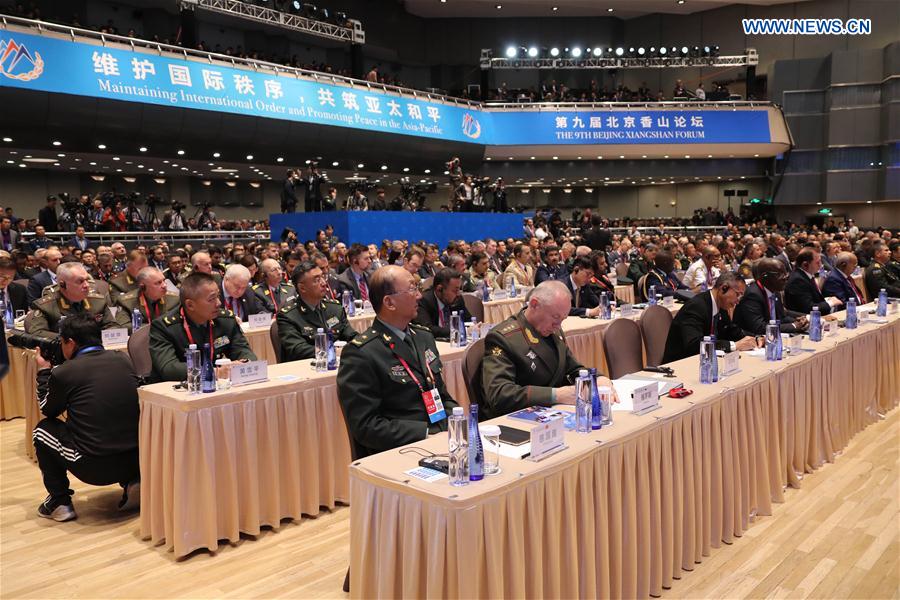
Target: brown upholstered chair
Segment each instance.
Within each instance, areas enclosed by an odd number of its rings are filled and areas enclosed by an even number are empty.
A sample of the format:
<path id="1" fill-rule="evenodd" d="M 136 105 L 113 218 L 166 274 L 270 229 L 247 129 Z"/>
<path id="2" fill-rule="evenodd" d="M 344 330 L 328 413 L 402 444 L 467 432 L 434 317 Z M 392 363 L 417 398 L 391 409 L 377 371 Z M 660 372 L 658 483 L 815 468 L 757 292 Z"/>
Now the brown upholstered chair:
<path id="1" fill-rule="evenodd" d="M 282 363 L 282 350 L 277 325 L 277 321 L 273 318 L 270 328 L 270 337 L 277 363 Z"/>
<path id="2" fill-rule="evenodd" d="M 135 371 L 138 376 L 149 376 L 152 371 L 152 361 L 149 346 L 150 325 L 144 325 L 136 330 L 129 338 L 127 344 L 127 350 Z"/>
<path id="3" fill-rule="evenodd" d="M 667 336 L 673 319 L 671 312 L 667 308 L 657 305 L 647 307 L 640 319 L 640 327 L 643 338 L 646 353 L 647 365 L 654 366 L 659 366 L 663 358 Z"/>
<path id="4" fill-rule="evenodd" d="M 479 294 L 467 293 L 463 293 L 462 295 L 466 309 L 470 315 L 476 318 L 479 323 L 484 322 L 484 307 L 483 302 Z"/>
<path id="5" fill-rule="evenodd" d="M 637 323 L 630 319 L 620 318 L 614 320 L 607 329 L 603 337 L 603 349 L 605 354 L 610 379 L 616 379 L 630 373 L 640 371 L 643 367 L 642 345 L 640 329 Z"/>
<path id="6" fill-rule="evenodd" d="M 462 372 L 470 403 L 482 405 L 483 396 L 482 377 L 482 365 L 484 356 L 485 342 L 483 338 L 480 338 L 469 347 L 466 351 L 462 365 Z"/>

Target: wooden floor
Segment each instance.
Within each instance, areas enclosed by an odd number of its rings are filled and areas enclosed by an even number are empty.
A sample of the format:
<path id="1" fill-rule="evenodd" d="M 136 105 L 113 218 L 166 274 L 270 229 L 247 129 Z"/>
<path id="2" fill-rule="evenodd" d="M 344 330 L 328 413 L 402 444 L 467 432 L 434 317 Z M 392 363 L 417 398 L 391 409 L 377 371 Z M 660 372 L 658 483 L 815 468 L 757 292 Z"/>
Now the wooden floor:
<path id="1" fill-rule="evenodd" d="M 72 480 L 78 520 L 60 525 L 37 517 L 35 511 L 44 494 L 37 467 L 24 458 L 23 420 L 0 422 L 0 598 L 292 598 L 345 597 L 340 589 L 348 562 L 349 508 L 343 507 L 317 518 L 283 525 L 282 530 L 221 547 L 215 555 L 200 551 L 181 561 L 139 539 L 137 514 L 123 516 L 113 510 L 121 492 L 116 487 L 92 488 Z M 886 419 L 859 434 L 836 462 L 805 478 L 801 490 L 787 490 L 785 504 L 776 505 L 773 516 L 758 518 L 741 540 L 717 550 L 664 594 L 666 598 L 761 598 L 765 597 L 864 598 L 900 598 L 900 410 L 894 410 Z"/>

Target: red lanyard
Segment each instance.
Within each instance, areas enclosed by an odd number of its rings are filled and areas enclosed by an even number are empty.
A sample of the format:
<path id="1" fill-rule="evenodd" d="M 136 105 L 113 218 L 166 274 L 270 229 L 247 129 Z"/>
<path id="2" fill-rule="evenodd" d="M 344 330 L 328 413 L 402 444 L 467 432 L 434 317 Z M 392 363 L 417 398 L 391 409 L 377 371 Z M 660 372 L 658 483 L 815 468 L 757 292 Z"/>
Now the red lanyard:
<path id="1" fill-rule="evenodd" d="M 183 321 L 183 326 L 190 345 L 195 343 L 189 328 L 188 323 L 187 317 L 185 315 L 183 307 L 180 311 Z M 209 336 L 210 356 L 210 360 L 212 360 L 214 355 L 213 328 L 211 320 L 209 323 L 208 321 Z"/>
<path id="2" fill-rule="evenodd" d="M 141 300 L 144 305 L 148 319 L 148 320 L 152 320 L 154 317 L 151 316 L 150 311 L 149 305 L 145 297 L 142 293 L 140 296 Z M 159 302 L 157 302 L 155 311 L 155 317 L 159 316 Z"/>
<path id="3" fill-rule="evenodd" d="M 278 288 L 277 287 L 274 291 L 272 288 L 269 288 L 272 298 L 275 310 L 275 313 L 278 313 L 279 308 L 277 300 L 277 292 Z"/>
<path id="4" fill-rule="evenodd" d="M 394 351 L 394 344 L 391 342 L 390 347 L 394 355 L 404 368 L 408 374 L 417 386 L 419 388 L 420 392 L 424 394 L 425 392 L 418 379 L 411 370 L 406 361 L 401 357 Z M 426 360 L 426 367 L 431 381 L 434 381 L 434 377 L 429 365 Z"/>

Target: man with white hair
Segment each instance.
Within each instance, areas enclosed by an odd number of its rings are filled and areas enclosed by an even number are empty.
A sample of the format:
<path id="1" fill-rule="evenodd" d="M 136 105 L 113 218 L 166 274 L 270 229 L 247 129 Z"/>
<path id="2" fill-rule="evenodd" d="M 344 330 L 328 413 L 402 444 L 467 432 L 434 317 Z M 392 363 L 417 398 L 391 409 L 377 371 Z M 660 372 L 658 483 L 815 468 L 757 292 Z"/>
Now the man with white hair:
<path id="1" fill-rule="evenodd" d="M 131 333 L 133 311 L 137 309 L 140 313 L 144 324 L 149 324 L 155 319 L 159 318 L 176 309 L 180 306 L 179 294 L 168 290 L 166 277 L 158 268 L 148 266 L 139 270 L 135 279 L 137 288 L 116 298 L 115 302 L 119 307 L 116 318 L 121 327 L 128 328 Z"/>
<path id="2" fill-rule="evenodd" d="M 57 337 L 59 322 L 63 317 L 80 313 L 88 313 L 94 316 L 103 329 L 114 328 L 117 324 L 109 309 L 106 296 L 92 291 L 88 274 L 83 265 L 77 262 L 67 262 L 59 265 L 56 271 L 58 288 L 32 303 L 33 309 L 29 318 L 25 320 L 27 333 L 44 337 Z"/>
<path id="3" fill-rule="evenodd" d="M 259 264 L 263 275 L 263 281 L 254 285 L 252 289 L 258 300 L 264 307 L 266 311 L 275 314 L 297 297 L 296 288 L 284 280 L 284 273 L 280 263 L 276 260 L 267 258 Z"/>
<path id="4" fill-rule="evenodd" d="M 249 320 L 249 315 L 267 312 L 265 306 L 249 286 L 251 276 L 249 271 L 245 266 L 238 264 L 231 264 L 226 270 L 220 286 L 220 291 L 223 307 L 232 313 L 239 322 L 245 322 Z"/>
<path id="5" fill-rule="evenodd" d="M 491 418 L 529 407 L 576 403 L 574 381 L 580 369 L 586 368 L 574 358 L 566 344 L 561 328 L 562 321 L 568 316 L 572 301 L 570 292 L 562 282 L 550 280 L 538 285 L 529 295 L 526 308 L 494 327 L 486 336 L 482 375 L 482 395 L 480 405 L 485 418 Z M 607 379 L 599 378 L 600 385 L 610 385 Z"/>

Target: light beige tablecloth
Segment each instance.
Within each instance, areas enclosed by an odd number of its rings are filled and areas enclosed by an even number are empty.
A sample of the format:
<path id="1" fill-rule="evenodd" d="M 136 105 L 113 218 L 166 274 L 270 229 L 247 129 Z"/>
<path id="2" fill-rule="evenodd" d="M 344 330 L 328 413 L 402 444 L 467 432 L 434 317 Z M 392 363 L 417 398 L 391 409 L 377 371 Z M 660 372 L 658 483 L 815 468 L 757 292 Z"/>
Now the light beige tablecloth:
<path id="1" fill-rule="evenodd" d="M 372 326 L 375 316 L 374 312 L 371 312 L 364 315 L 359 315 L 347 318 L 353 329 L 360 333 L 365 331 Z"/>
<path id="2" fill-rule="evenodd" d="M 445 481 L 428 484 L 403 475 L 416 461 L 393 450 L 355 463 L 351 469 L 351 595 L 359 598 L 644 597 L 661 594 L 683 570 L 693 570 L 713 549 L 744 534 L 752 515 L 771 515 L 772 503 L 784 501 L 783 485 L 800 486 L 800 477 L 833 458 L 854 434 L 900 402 L 900 318 L 893 314 L 889 325 L 866 325 L 852 333 L 845 330 L 817 345 L 818 350 L 772 364 L 745 354 L 741 359 L 742 371 L 711 387 L 698 384 L 696 356 L 673 364 L 679 378 L 695 393 L 684 399 L 663 398 L 661 409 L 643 416 L 614 413 L 614 426 L 586 435 L 566 434 L 569 449 L 538 463 L 501 458 L 502 473 L 458 489 Z M 418 446 L 446 453 L 446 436 L 434 436 Z M 523 422 L 501 417 L 499 421 L 525 429 Z"/>
<path id="3" fill-rule="evenodd" d="M 8 345 L 8 351 L 10 362 L 8 374 L 0 382 L 0 420 L 19 418 L 26 416 L 26 407 L 27 401 L 34 389 L 33 370 L 29 376 L 27 359 L 25 355 L 27 351 Z"/>
<path id="4" fill-rule="evenodd" d="M 616 297 L 622 300 L 627 303 L 635 303 L 635 299 L 634 288 L 632 285 L 616 285 L 614 289 L 614 293 Z"/>
<path id="5" fill-rule="evenodd" d="M 484 322 L 490 324 L 498 324 L 518 312 L 524 305 L 524 296 L 517 296 L 519 297 L 499 300 L 494 300 L 484 303 Z"/>

